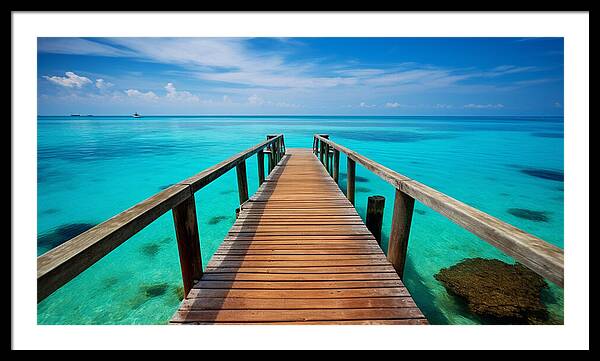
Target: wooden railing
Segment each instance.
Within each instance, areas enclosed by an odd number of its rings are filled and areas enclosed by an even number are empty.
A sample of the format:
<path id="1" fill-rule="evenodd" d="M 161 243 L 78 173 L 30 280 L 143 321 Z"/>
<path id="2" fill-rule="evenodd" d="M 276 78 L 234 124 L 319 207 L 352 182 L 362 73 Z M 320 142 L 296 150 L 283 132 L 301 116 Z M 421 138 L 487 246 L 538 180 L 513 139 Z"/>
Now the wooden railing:
<path id="1" fill-rule="evenodd" d="M 415 199 L 419 201 L 513 258 L 543 277 L 562 287 L 564 279 L 564 253 L 562 249 L 500 220 L 390 169 L 328 139 L 328 134 L 314 135 L 313 150 L 337 183 L 339 176 L 339 152 L 344 153 L 347 157 L 347 197 L 354 205 L 355 199 L 355 168 L 358 163 L 390 184 L 396 189 L 391 228 L 387 257 L 402 278 L 407 252 L 407 247 Z"/>
<path id="2" fill-rule="evenodd" d="M 286 152 L 283 134 L 267 136 L 266 140 L 158 193 L 49 251 L 37 258 L 37 273 L 38 303 L 116 248 L 166 212 L 172 210 L 179 253 L 185 296 L 202 275 L 202 265 L 194 193 L 221 176 L 234 167 L 236 168 L 240 205 L 248 200 L 248 190 L 245 160 L 257 153 L 259 186 L 264 182 L 264 153 L 268 154 L 268 172 L 270 173 Z"/>

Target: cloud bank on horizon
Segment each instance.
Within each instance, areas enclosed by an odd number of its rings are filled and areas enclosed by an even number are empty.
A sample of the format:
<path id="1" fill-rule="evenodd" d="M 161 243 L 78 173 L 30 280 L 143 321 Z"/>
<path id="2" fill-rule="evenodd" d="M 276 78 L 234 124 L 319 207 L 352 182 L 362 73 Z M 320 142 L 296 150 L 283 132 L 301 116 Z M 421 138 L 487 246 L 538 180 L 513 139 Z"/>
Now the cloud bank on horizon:
<path id="1" fill-rule="evenodd" d="M 105 115 L 128 114 L 135 112 L 146 114 L 266 114 L 417 115 L 563 115 L 563 38 L 200 38 L 38 38 L 38 114 L 43 115 L 60 115 L 74 113 Z"/>

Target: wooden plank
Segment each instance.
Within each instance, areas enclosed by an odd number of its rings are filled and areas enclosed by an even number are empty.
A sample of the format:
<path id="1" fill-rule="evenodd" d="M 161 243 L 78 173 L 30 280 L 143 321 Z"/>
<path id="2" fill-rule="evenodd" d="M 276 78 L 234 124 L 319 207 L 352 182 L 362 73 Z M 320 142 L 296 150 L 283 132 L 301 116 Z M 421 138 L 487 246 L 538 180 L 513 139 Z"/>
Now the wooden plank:
<path id="1" fill-rule="evenodd" d="M 421 313 L 417 308 L 406 308 L 355 309 L 337 309 L 315 310 L 221 310 L 217 311 L 209 310 L 200 310 L 178 311 L 173 318 L 172 322 L 206 321 L 215 322 L 265 322 L 284 321 L 291 322 L 300 321 L 347 320 L 358 319 L 362 320 L 367 319 L 408 319 L 420 317 Z"/>
<path id="2" fill-rule="evenodd" d="M 196 298 L 183 302 L 180 310 L 274 310 L 278 309 L 283 310 L 312 309 L 339 309 L 392 308 L 415 308 L 416 306 L 413 300 L 409 297 L 389 297 L 385 298 L 349 298 L 345 299 L 341 298 L 327 299 L 290 299 L 286 298 L 276 299 L 229 298 Z"/>
<path id="3" fill-rule="evenodd" d="M 302 290 L 256 289 L 215 289 L 194 287 L 188 295 L 188 299 L 197 298 L 210 297 L 225 298 L 269 298 L 273 299 L 290 298 L 308 298 L 319 299 L 342 298 L 362 298 L 367 297 L 371 298 L 384 297 L 401 297 L 410 296 L 409 292 L 404 287 L 368 288 L 344 289 L 316 289 Z"/>

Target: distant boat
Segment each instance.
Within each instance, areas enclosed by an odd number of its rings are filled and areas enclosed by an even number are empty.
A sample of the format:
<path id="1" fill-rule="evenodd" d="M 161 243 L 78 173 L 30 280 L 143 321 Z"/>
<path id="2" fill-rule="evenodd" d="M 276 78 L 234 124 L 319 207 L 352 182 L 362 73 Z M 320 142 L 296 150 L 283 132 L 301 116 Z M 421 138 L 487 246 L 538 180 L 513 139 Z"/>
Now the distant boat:
<path id="1" fill-rule="evenodd" d="M 141 118 L 141 115 L 136 112 L 132 115 L 134 118 Z"/>
<path id="2" fill-rule="evenodd" d="M 71 114 L 71 116 L 82 116 L 79 114 Z"/>

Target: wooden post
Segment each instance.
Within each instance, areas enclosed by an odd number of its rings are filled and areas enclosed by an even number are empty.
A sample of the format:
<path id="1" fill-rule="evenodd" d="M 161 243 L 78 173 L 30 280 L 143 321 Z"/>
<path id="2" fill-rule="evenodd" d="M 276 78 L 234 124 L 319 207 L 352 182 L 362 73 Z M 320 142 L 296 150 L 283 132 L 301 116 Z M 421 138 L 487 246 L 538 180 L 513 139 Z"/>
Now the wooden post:
<path id="1" fill-rule="evenodd" d="M 245 160 L 241 162 L 236 166 L 237 179 L 240 205 L 248 200 L 248 193 L 247 176 L 246 171 Z"/>
<path id="2" fill-rule="evenodd" d="M 330 173 L 330 166 L 329 168 L 330 160 L 330 145 L 328 144 L 326 144 L 325 151 L 325 167 L 328 173 Z"/>
<path id="3" fill-rule="evenodd" d="M 333 171 L 333 178 L 337 185 L 339 178 L 339 166 L 340 154 L 339 150 L 334 150 L 334 154 Z"/>
<path id="4" fill-rule="evenodd" d="M 265 179 L 264 168 L 264 155 L 263 150 L 261 150 L 257 153 L 258 165 L 258 177 L 259 187 L 263 183 Z"/>
<path id="5" fill-rule="evenodd" d="M 394 267 L 400 278 L 403 278 L 404 267 L 407 254 L 407 248 L 411 224 L 414 206 L 414 199 L 397 189 L 396 190 L 392 222 L 387 257 Z"/>
<path id="6" fill-rule="evenodd" d="M 324 164 L 324 153 L 325 143 L 322 141 L 320 141 L 319 154 L 319 158 L 321 163 Z"/>
<path id="7" fill-rule="evenodd" d="M 270 144 L 268 147 L 269 151 L 268 162 L 268 174 L 270 174 L 274 168 L 275 163 L 274 154 L 274 149 L 273 144 Z M 267 135 L 267 139 L 270 139 L 276 136 L 272 135 Z"/>
<path id="8" fill-rule="evenodd" d="M 355 161 L 348 157 L 347 160 L 347 193 L 346 195 L 350 202 L 354 205 L 355 203 L 355 171 L 356 165 Z"/>
<path id="9" fill-rule="evenodd" d="M 325 153 L 325 149 L 327 145 L 324 142 L 320 141 L 321 146 L 320 149 L 320 159 L 322 164 L 325 165 L 326 165 L 325 161 L 326 157 L 325 159 L 326 154 Z M 328 134 L 320 134 L 321 137 L 326 139 L 330 138 Z"/>
<path id="10" fill-rule="evenodd" d="M 385 198 L 382 196 L 369 196 L 368 200 L 366 218 L 366 225 L 369 230 L 373 235 L 377 241 L 381 247 L 381 235 L 383 216 L 384 209 L 385 203 Z"/>
<path id="11" fill-rule="evenodd" d="M 202 262 L 200 252 L 200 246 L 194 194 L 191 194 L 188 198 L 173 208 L 172 212 L 173 216 L 177 241 L 184 288 L 184 296 L 186 297 L 196 281 L 202 277 Z"/>

